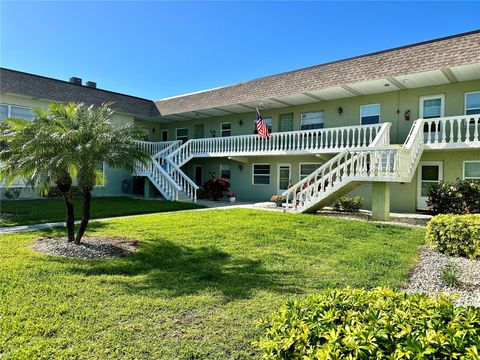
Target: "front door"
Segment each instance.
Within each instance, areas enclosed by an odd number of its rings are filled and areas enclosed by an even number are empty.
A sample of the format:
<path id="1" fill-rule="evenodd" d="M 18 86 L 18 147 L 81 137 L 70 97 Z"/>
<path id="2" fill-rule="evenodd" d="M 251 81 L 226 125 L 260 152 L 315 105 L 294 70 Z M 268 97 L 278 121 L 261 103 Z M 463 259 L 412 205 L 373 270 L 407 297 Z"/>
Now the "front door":
<path id="1" fill-rule="evenodd" d="M 163 131 L 162 129 L 162 141 L 168 141 L 168 130 L 164 129 Z"/>
<path id="2" fill-rule="evenodd" d="M 440 182 L 443 178 L 443 162 L 420 162 L 418 169 L 417 196 L 417 209 L 425 210 L 429 208 L 427 203 L 429 190 L 432 185 Z"/>
<path id="3" fill-rule="evenodd" d="M 277 190 L 278 194 L 280 194 L 287 190 L 290 183 L 291 177 L 291 165 L 289 164 L 280 164 L 278 168 L 278 185 Z"/>
<path id="4" fill-rule="evenodd" d="M 293 113 L 290 113 L 286 114 L 280 115 L 280 132 L 284 132 L 293 131 Z"/>
<path id="5" fill-rule="evenodd" d="M 194 180 L 196 185 L 198 186 L 202 186 L 203 184 L 203 167 L 200 165 L 196 165 L 195 168 L 195 173 Z"/>
<path id="6" fill-rule="evenodd" d="M 202 124 L 196 124 L 194 128 L 194 133 L 195 139 L 200 139 L 204 137 L 204 125 Z"/>

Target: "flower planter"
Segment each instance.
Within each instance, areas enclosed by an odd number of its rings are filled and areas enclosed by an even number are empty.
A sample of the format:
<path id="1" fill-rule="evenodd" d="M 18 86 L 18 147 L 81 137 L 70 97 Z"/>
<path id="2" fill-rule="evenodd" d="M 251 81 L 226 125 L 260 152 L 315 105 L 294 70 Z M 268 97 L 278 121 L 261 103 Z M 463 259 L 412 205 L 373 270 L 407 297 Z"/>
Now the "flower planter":
<path id="1" fill-rule="evenodd" d="M 228 201 L 232 203 L 236 201 L 236 197 L 231 197 L 227 199 L 230 200 Z"/>
<path id="2" fill-rule="evenodd" d="M 278 201 L 276 202 L 275 203 L 277 207 L 282 207 L 283 202 L 282 201 Z"/>

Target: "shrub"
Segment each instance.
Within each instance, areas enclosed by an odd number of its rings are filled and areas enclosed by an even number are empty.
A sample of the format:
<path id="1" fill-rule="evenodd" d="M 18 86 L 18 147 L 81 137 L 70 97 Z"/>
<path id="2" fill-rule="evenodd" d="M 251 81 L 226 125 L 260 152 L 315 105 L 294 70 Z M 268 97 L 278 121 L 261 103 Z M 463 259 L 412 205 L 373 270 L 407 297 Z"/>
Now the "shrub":
<path id="1" fill-rule="evenodd" d="M 225 195 L 228 191 L 230 186 L 230 182 L 227 179 L 223 178 L 218 179 L 214 177 L 213 178 L 206 182 L 203 187 L 209 198 L 215 201 L 225 196 Z"/>
<path id="2" fill-rule="evenodd" d="M 353 212 L 358 212 L 360 209 L 362 202 L 364 199 L 360 196 L 356 196 L 352 198 L 343 196 L 336 200 L 334 204 L 333 205 L 334 210 L 338 211 Z"/>
<path id="3" fill-rule="evenodd" d="M 270 201 L 275 202 L 282 202 L 286 199 L 281 195 L 273 195 L 270 200 Z"/>
<path id="4" fill-rule="evenodd" d="M 441 251 L 449 255 L 460 256 L 466 256 L 472 258 L 480 256 L 480 215 L 474 214 L 468 215 L 438 215 L 432 218 L 427 225 L 426 230 L 426 240 L 428 244 Z"/>
<path id="5" fill-rule="evenodd" d="M 458 266 L 455 264 L 451 262 L 450 261 L 447 265 L 442 268 L 441 277 L 444 283 L 452 287 L 457 287 L 460 285 L 459 274 L 460 270 Z"/>
<path id="6" fill-rule="evenodd" d="M 478 348 L 480 344 L 480 308 L 468 307 L 455 307 L 451 299 L 445 294 L 434 297 L 423 294 L 409 294 L 381 288 L 373 290 L 349 289 L 333 289 L 321 294 L 311 296 L 301 301 L 290 301 L 274 314 L 260 323 L 264 331 L 264 336 L 253 344 L 263 352 L 264 359 L 377 359 L 462 358 L 478 358 Z"/>
<path id="7" fill-rule="evenodd" d="M 58 188 L 59 187 L 53 186 L 55 187 L 51 187 L 48 191 L 48 193 L 42 193 L 41 196 L 47 198 L 59 198 L 64 196 L 61 192 Z M 81 197 L 83 194 L 82 190 L 77 186 L 73 186 L 72 189 L 72 196 L 75 197 Z"/>
<path id="8" fill-rule="evenodd" d="M 429 207 L 433 212 L 443 214 L 457 214 L 480 213 L 480 184 L 477 183 L 471 180 L 463 180 L 457 179 L 456 183 L 440 181 L 442 182 L 432 185 L 429 190 L 429 198 L 427 202 Z"/>

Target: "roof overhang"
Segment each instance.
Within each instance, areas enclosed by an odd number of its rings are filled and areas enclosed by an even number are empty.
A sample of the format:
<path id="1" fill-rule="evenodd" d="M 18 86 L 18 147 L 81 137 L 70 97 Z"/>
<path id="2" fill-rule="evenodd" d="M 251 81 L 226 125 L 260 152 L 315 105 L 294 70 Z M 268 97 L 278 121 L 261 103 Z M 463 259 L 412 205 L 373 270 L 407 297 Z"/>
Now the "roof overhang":
<path id="1" fill-rule="evenodd" d="M 244 113 L 253 112 L 257 108 L 264 110 L 274 109 L 308 104 L 345 98 L 404 90 L 474 80 L 480 80 L 480 62 L 463 65 L 443 68 L 441 69 L 382 78 L 354 83 L 338 85 L 284 96 L 261 98 L 254 101 L 233 103 L 231 104 L 207 108 L 203 108 L 193 111 L 183 112 L 161 116 L 158 120 L 166 122 L 175 122 Z"/>

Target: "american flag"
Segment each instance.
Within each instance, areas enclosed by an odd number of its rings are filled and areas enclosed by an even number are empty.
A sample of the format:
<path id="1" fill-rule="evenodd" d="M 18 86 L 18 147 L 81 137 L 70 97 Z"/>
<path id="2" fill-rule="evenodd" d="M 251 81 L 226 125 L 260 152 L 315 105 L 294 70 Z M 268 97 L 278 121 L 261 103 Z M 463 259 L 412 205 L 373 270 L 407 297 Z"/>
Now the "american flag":
<path id="1" fill-rule="evenodd" d="M 261 138 L 268 138 L 269 136 L 268 130 L 265 122 L 261 116 L 261 115 L 258 109 L 256 109 L 257 114 L 256 117 L 256 127 L 257 131 Z"/>

